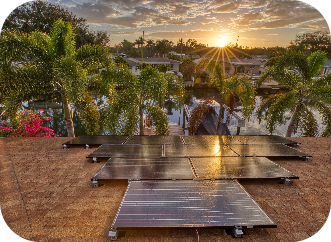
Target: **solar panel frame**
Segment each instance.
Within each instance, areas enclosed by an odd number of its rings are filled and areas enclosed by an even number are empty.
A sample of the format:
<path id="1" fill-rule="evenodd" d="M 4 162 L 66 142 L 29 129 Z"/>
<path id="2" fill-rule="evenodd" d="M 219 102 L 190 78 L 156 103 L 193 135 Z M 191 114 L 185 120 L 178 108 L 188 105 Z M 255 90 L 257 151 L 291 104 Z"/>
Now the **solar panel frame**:
<path id="1" fill-rule="evenodd" d="M 232 228 L 236 226 L 240 226 L 244 228 L 260 227 L 267 228 L 277 227 L 276 223 L 271 219 L 236 180 L 224 180 L 220 181 L 130 181 L 120 206 L 112 224 L 112 228 L 115 229 L 162 228 L 192 228 L 203 227 Z"/>

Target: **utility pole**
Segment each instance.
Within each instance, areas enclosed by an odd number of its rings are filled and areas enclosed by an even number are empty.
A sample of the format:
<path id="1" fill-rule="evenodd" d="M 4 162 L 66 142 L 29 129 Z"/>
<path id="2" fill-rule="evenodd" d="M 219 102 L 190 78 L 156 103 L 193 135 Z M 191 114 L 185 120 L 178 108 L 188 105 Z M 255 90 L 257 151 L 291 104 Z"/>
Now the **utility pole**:
<path id="1" fill-rule="evenodd" d="M 182 48 L 183 44 L 182 41 L 182 37 L 181 39 L 181 59 L 183 59 L 182 52 Z"/>
<path id="2" fill-rule="evenodd" d="M 143 36 L 141 46 L 142 60 L 142 65 L 143 63 L 143 50 L 144 36 L 144 30 L 143 32 Z"/>

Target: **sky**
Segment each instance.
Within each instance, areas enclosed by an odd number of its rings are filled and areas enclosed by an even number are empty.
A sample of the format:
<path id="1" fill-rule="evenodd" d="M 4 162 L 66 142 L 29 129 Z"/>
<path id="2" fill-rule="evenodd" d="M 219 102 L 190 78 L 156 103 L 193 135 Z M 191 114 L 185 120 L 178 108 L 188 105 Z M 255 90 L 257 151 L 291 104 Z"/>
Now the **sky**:
<path id="1" fill-rule="evenodd" d="M 259 47 L 288 46 L 295 37 L 306 32 L 323 31 L 330 31 L 327 22 L 321 13 L 309 4 L 300 1 L 284 0 L 159 0 L 49 0 L 49 2 L 58 4 L 67 8 L 77 16 L 87 19 L 91 29 L 108 31 L 111 40 L 110 47 L 126 39 L 132 42 L 145 32 L 145 39 L 168 39 L 176 44 L 181 37 L 184 41 L 195 39 L 200 43 L 210 46 L 219 46 L 229 42 L 251 47 Z"/>

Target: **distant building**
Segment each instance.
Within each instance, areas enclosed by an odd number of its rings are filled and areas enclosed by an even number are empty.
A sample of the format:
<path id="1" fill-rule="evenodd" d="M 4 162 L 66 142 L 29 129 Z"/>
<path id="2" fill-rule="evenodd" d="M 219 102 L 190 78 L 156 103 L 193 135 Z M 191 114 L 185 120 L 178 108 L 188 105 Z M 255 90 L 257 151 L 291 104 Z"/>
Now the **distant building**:
<path id="1" fill-rule="evenodd" d="M 229 58 L 220 59 L 222 58 L 218 59 L 218 60 L 223 67 L 223 70 L 226 76 L 239 75 L 258 76 L 264 70 L 261 70 L 261 65 L 262 65 L 260 61 L 255 59 L 240 59 L 234 58 L 228 59 Z M 195 64 L 199 64 L 203 59 L 204 58 L 201 58 L 193 61 Z"/>
<path id="2" fill-rule="evenodd" d="M 145 63 L 149 65 L 152 65 L 156 66 L 161 64 L 165 64 L 169 66 L 171 71 L 179 73 L 179 67 L 180 61 L 174 60 L 163 57 L 161 58 L 145 58 L 143 59 L 143 63 Z M 140 58 L 127 58 L 126 60 L 128 61 L 129 67 L 133 74 L 138 75 L 140 74 L 140 70 L 139 66 L 142 62 L 142 59 Z"/>
<path id="3" fill-rule="evenodd" d="M 324 65 L 320 71 L 319 74 L 322 75 L 327 75 L 331 73 L 331 59 L 327 59 Z"/>

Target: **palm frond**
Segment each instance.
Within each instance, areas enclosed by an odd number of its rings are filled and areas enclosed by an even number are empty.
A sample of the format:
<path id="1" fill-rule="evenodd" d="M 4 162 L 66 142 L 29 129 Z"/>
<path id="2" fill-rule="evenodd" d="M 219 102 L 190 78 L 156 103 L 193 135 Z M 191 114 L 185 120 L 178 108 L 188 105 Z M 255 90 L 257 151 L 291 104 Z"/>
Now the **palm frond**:
<path id="1" fill-rule="evenodd" d="M 329 75 L 324 75 L 315 80 L 311 83 L 309 88 L 316 88 L 328 86 L 330 87 L 331 85 L 331 74 L 327 74 Z"/>
<path id="2" fill-rule="evenodd" d="M 316 100 L 320 100 L 325 102 L 331 104 L 331 86 L 326 86 L 322 87 L 312 88 L 308 91 L 308 93 L 312 98 Z"/>
<path id="3" fill-rule="evenodd" d="M 75 38 L 76 34 L 74 33 L 74 29 L 72 26 L 70 22 L 66 23 L 59 19 L 54 24 L 51 29 L 50 38 L 51 36 L 50 47 L 50 54 L 52 57 L 54 59 L 60 56 L 68 56 L 72 55 L 75 51 Z"/>
<path id="4" fill-rule="evenodd" d="M 298 126 L 303 130 L 302 136 L 307 137 L 313 137 L 317 136 L 318 132 L 318 125 L 314 115 L 305 105 L 302 105 L 301 108 L 299 116 L 299 121 L 297 125 Z"/>
<path id="5" fill-rule="evenodd" d="M 255 89 L 252 85 L 250 81 L 246 77 L 242 77 L 234 76 L 224 80 L 223 93 L 233 93 L 237 95 L 239 99 L 243 106 L 243 115 L 246 119 L 247 118 L 251 115 L 254 109 L 255 99 Z"/>
<path id="6" fill-rule="evenodd" d="M 324 52 L 316 51 L 318 52 L 313 52 L 308 58 L 309 65 L 309 69 L 310 79 L 317 75 L 325 63 L 327 58 L 326 57 L 326 53 Z"/>
<path id="7" fill-rule="evenodd" d="M 307 58 L 306 54 L 305 54 L 301 52 L 295 52 L 291 51 L 280 57 L 276 65 L 275 64 L 276 73 L 283 73 L 287 71 L 289 71 L 300 77 L 301 77 L 302 82 L 307 82 L 305 81 L 310 80 L 311 76 L 309 65 L 309 62 Z"/>
<path id="8" fill-rule="evenodd" d="M 107 49 L 102 46 L 98 45 L 92 45 L 88 44 L 81 47 L 76 51 L 76 60 L 81 62 L 82 67 L 84 68 L 88 68 L 91 74 L 92 73 L 98 73 L 98 70 L 103 67 L 106 62 L 110 61 L 109 58 Z"/>
<path id="9" fill-rule="evenodd" d="M 327 137 L 331 136 L 331 109 L 330 105 L 324 102 L 320 101 L 314 101 L 313 104 L 318 110 L 319 112 L 322 116 L 322 123 L 326 126 L 322 134 L 323 137 Z"/>
<path id="10" fill-rule="evenodd" d="M 167 116 L 164 111 L 160 107 L 151 105 L 146 105 L 146 111 L 149 116 L 150 116 L 151 120 L 151 125 L 155 127 L 156 136 L 157 135 L 169 135 L 168 120 Z"/>

